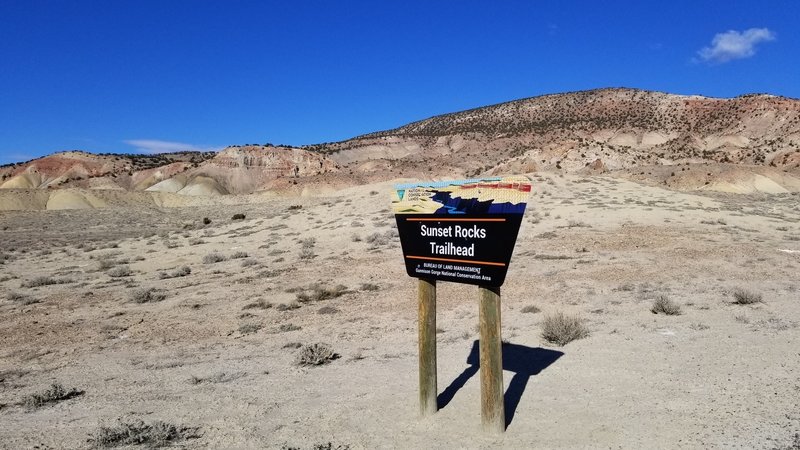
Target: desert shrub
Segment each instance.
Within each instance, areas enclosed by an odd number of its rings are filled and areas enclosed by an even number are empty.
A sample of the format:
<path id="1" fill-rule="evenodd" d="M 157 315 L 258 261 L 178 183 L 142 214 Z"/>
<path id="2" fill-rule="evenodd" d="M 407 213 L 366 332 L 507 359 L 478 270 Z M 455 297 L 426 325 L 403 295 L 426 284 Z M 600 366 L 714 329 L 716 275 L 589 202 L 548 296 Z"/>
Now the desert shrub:
<path id="1" fill-rule="evenodd" d="M 316 239 L 312 237 L 301 239 L 300 238 L 299 243 L 300 243 L 302 248 L 312 248 L 314 247 L 316 243 Z"/>
<path id="2" fill-rule="evenodd" d="M 281 332 L 285 332 L 296 331 L 301 329 L 301 327 L 290 323 L 288 324 L 283 324 L 279 326 L 278 331 Z"/>
<path id="3" fill-rule="evenodd" d="M 118 266 L 111 269 L 106 272 L 108 276 L 115 278 L 126 277 L 131 276 L 132 272 L 129 266 L 125 265 L 121 265 L 123 266 Z"/>
<path id="4" fill-rule="evenodd" d="M 188 242 L 190 246 L 191 246 L 203 244 L 206 242 L 203 239 L 199 238 L 193 238 L 188 241 Z"/>
<path id="5" fill-rule="evenodd" d="M 243 267 L 247 267 L 254 266 L 258 264 L 258 261 L 254 259 L 250 258 L 249 258 L 242 260 L 241 265 Z"/>
<path id="6" fill-rule="evenodd" d="M 90 442 L 97 448 L 106 448 L 124 446 L 145 446 L 151 448 L 163 447 L 182 440 L 196 438 L 198 429 L 166 423 L 161 421 L 155 421 L 148 424 L 140 420 L 132 422 L 120 422 L 116 425 L 111 427 L 103 426 L 90 438 Z"/>
<path id="7" fill-rule="evenodd" d="M 159 278 L 164 279 L 177 278 L 187 276 L 191 274 L 191 268 L 188 266 L 182 266 L 181 268 L 177 269 L 171 273 L 163 272 L 159 272 Z"/>
<path id="8" fill-rule="evenodd" d="M 275 306 L 276 310 L 281 311 L 288 311 L 300 308 L 300 304 L 296 303 L 292 303 L 286 304 L 282 303 Z"/>
<path id="9" fill-rule="evenodd" d="M 290 205 L 288 208 L 288 210 L 297 210 L 302 209 L 302 205 Z"/>
<path id="10" fill-rule="evenodd" d="M 235 380 L 240 378 L 246 374 L 242 372 L 218 372 L 218 373 L 211 375 L 203 377 L 193 376 L 189 379 L 189 383 L 195 385 L 205 383 L 227 383 Z"/>
<path id="11" fill-rule="evenodd" d="M 388 237 L 384 234 L 376 232 L 366 236 L 365 241 L 373 245 L 374 247 L 387 244 L 388 242 Z"/>
<path id="12" fill-rule="evenodd" d="M 243 310 L 254 309 L 260 309 L 264 310 L 272 308 L 274 305 L 262 299 L 258 300 L 258 301 L 250 303 L 246 305 L 242 308 Z"/>
<path id="13" fill-rule="evenodd" d="M 206 255 L 205 255 L 201 261 L 205 264 L 212 264 L 225 261 L 228 259 L 225 256 L 218 253 L 211 253 Z"/>
<path id="14" fill-rule="evenodd" d="M 19 302 L 23 301 L 29 297 L 25 295 L 15 292 L 8 292 L 6 295 L 6 299 L 10 301 Z"/>
<path id="15" fill-rule="evenodd" d="M 562 346 L 572 341 L 587 337 L 589 333 L 580 317 L 567 315 L 562 312 L 558 312 L 544 318 L 542 326 L 542 337 L 549 342 Z"/>
<path id="16" fill-rule="evenodd" d="M 248 254 L 246 252 L 242 251 L 237 251 L 231 255 L 231 259 L 238 259 L 247 258 L 248 256 Z"/>
<path id="17" fill-rule="evenodd" d="M 315 344 L 306 345 L 301 348 L 296 361 L 298 365 L 305 366 L 314 366 L 326 364 L 340 357 L 328 344 L 322 343 L 313 343 Z"/>
<path id="18" fill-rule="evenodd" d="M 347 287 L 343 285 L 338 285 L 331 288 L 318 285 L 313 285 L 309 291 L 301 292 L 296 295 L 298 301 L 303 303 L 307 302 L 327 300 L 339 297 L 347 293 Z"/>
<path id="19" fill-rule="evenodd" d="M 676 315 L 681 315 L 681 310 L 680 306 L 671 300 L 665 295 L 659 295 L 654 301 L 653 305 L 651 307 L 651 312 L 655 314 Z"/>
<path id="20" fill-rule="evenodd" d="M 138 289 L 132 292 L 130 298 L 132 302 L 141 304 L 144 303 L 150 303 L 163 301 L 166 297 L 166 293 L 158 290 L 154 288 L 141 288 L 143 289 Z"/>
<path id="21" fill-rule="evenodd" d="M 750 291 L 743 289 L 737 289 L 733 292 L 734 302 L 732 303 L 742 305 L 758 303 L 763 301 L 761 294 Z"/>
<path id="22" fill-rule="evenodd" d="M 69 280 L 61 279 L 57 279 L 52 277 L 46 276 L 38 276 L 26 282 L 21 283 L 21 286 L 27 288 L 36 287 L 69 283 Z"/>
<path id="23" fill-rule="evenodd" d="M 245 214 L 239 213 L 232 215 L 231 221 L 232 220 L 243 220 L 246 218 Z"/>
<path id="24" fill-rule="evenodd" d="M 207 217 L 204 217 L 202 220 L 202 221 L 204 225 L 208 225 L 211 224 L 212 220 Z"/>
<path id="25" fill-rule="evenodd" d="M 360 290 L 365 291 L 378 291 L 380 288 L 380 286 L 376 284 L 372 283 L 362 283 L 360 287 Z"/>
<path id="26" fill-rule="evenodd" d="M 105 271 L 114 267 L 118 264 L 118 261 L 110 257 L 105 257 L 101 258 L 98 258 L 97 265 L 97 271 Z"/>
<path id="27" fill-rule="evenodd" d="M 238 330 L 240 334 L 245 335 L 255 333 L 262 329 L 264 325 L 258 324 L 244 324 L 239 327 Z"/>
<path id="28" fill-rule="evenodd" d="M 318 314 L 334 314 L 340 312 L 340 310 L 334 307 L 330 306 L 324 306 L 318 310 Z"/>
<path id="29" fill-rule="evenodd" d="M 361 242 L 362 240 L 362 239 L 359 234 L 355 233 L 354 232 L 351 236 L 351 240 L 354 242 Z"/>
<path id="30" fill-rule="evenodd" d="M 82 395 L 84 391 L 80 391 L 74 388 L 67 390 L 60 384 L 54 383 L 47 389 L 41 392 L 31 394 L 25 397 L 22 402 L 24 405 L 30 409 L 35 409 L 50 404 L 52 404 L 78 396 Z"/>
<path id="31" fill-rule="evenodd" d="M 317 256 L 315 253 L 312 248 L 303 247 L 300 252 L 299 257 L 302 260 L 308 260 L 312 259 Z"/>
<path id="32" fill-rule="evenodd" d="M 522 313 L 537 313 L 541 311 L 537 306 L 533 305 L 528 305 L 524 307 L 521 310 Z"/>

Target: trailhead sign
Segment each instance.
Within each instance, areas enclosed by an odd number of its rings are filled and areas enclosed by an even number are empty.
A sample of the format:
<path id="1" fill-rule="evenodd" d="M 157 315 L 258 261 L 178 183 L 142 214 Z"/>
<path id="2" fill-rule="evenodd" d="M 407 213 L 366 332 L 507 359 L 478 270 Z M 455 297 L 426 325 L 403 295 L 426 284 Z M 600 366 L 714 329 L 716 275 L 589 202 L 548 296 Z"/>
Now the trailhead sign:
<path id="1" fill-rule="evenodd" d="M 504 282 L 521 222 L 531 190 L 531 180 L 523 176 L 461 180 L 397 185 L 393 191 L 392 206 L 396 219 L 408 276 L 413 277 L 495 287 L 501 286 Z"/>

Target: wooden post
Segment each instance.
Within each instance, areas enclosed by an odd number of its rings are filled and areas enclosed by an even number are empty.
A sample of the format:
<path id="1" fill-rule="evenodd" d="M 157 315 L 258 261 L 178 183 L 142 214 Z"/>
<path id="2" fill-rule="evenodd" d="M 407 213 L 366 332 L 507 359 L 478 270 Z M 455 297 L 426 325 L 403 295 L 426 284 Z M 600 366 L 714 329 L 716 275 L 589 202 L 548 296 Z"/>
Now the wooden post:
<path id="1" fill-rule="evenodd" d="M 479 290 L 480 294 L 480 367 L 481 391 L 481 412 L 482 424 L 484 431 L 499 433 L 505 432 L 504 389 L 503 378 L 501 330 L 500 289 L 480 286 Z"/>
<path id="2" fill-rule="evenodd" d="M 420 413 L 424 417 L 436 413 L 438 409 L 437 400 L 438 389 L 437 382 L 436 337 L 436 280 L 419 279 L 418 289 L 419 309 L 419 382 Z"/>

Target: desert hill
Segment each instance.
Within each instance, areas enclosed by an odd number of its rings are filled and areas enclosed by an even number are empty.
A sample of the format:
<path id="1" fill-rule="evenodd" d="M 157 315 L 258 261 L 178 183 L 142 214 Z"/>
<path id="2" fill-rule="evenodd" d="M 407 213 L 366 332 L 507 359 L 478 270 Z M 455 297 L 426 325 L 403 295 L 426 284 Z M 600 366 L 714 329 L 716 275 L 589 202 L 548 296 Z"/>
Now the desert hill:
<path id="1" fill-rule="evenodd" d="M 24 163 L 0 167 L 0 188 L 14 192 L 41 188 L 140 191 L 196 196 L 240 195 L 266 191 L 280 195 L 307 195 L 350 186 L 399 178 L 446 178 L 544 171 L 581 174 L 604 174 L 679 190 L 708 190 L 740 193 L 759 192 L 778 193 L 800 191 L 800 100 L 765 94 L 751 94 L 729 99 L 679 95 L 623 88 L 615 88 L 539 96 L 429 118 L 393 129 L 369 134 L 340 142 L 297 147 L 265 145 L 231 146 L 217 153 L 181 153 L 157 155 L 97 155 L 79 151 L 63 152 Z M 82 191 L 76 193 L 82 200 L 68 204 L 98 204 Z"/>
<path id="2" fill-rule="evenodd" d="M 573 173 L 623 170 L 638 173 L 642 167 L 654 166 L 728 163 L 740 166 L 765 166 L 797 174 L 800 167 L 800 101 L 766 94 L 756 94 L 727 99 L 677 95 L 631 89 L 601 89 L 596 90 L 541 96 L 434 117 L 394 129 L 366 135 L 342 142 L 318 145 L 311 148 L 328 154 L 345 167 L 377 169 L 405 174 L 415 171 L 437 173 L 444 167 L 461 170 L 464 177 L 491 173 L 555 170 Z"/>

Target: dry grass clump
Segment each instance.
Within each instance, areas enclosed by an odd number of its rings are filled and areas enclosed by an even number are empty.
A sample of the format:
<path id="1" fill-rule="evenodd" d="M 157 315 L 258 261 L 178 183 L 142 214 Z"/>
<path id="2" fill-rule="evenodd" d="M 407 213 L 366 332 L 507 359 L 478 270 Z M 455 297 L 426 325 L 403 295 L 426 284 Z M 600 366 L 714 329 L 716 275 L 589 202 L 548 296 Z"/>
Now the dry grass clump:
<path id="1" fill-rule="evenodd" d="M 312 248 L 307 248 L 303 248 L 302 247 L 299 255 L 300 260 L 308 260 L 312 259 L 317 256 L 315 253 Z"/>
<path id="2" fill-rule="evenodd" d="M 528 305 L 524 307 L 521 310 L 522 313 L 537 313 L 541 311 L 537 306 L 533 305 Z"/>
<path id="3" fill-rule="evenodd" d="M 123 266 L 118 266 L 111 269 L 106 272 L 110 277 L 115 278 L 127 277 L 132 275 L 132 271 L 129 266 L 125 265 L 121 265 Z"/>
<path id="4" fill-rule="evenodd" d="M 762 295 L 758 293 L 739 288 L 741 289 L 736 289 L 733 293 L 734 300 L 733 303 L 735 304 L 744 305 L 758 303 L 763 302 Z"/>
<path id="5" fill-rule="evenodd" d="M 346 286 L 340 284 L 331 288 L 322 286 L 317 284 L 311 286 L 309 291 L 298 293 L 296 296 L 298 301 L 302 303 L 317 301 L 321 301 L 336 298 L 341 296 L 348 292 Z"/>
<path id="6" fill-rule="evenodd" d="M 26 295 L 15 292 L 10 292 L 6 294 L 6 299 L 10 301 L 18 303 L 22 305 L 29 305 L 39 303 L 39 300 L 30 297 Z"/>
<path id="7" fill-rule="evenodd" d="M 34 393 L 26 396 L 21 403 L 30 409 L 36 409 L 47 405 L 52 404 L 75 397 L 82 395 L 84 392 L 74 388 L 67 390 L 61 384 L 53 383 L 48 389 L 38 393 Z"/>
<path id="8" fill-rule="evenodd" d="M 182 277 L 187 276 L 191 274 L 191 268 L 188 266 L 182 266 L 181 268 L 177 269 L 171 273 L 163 272 L 159 272 L 159 279 L 166 279 Z"/>
<path id="9" fill-rule="evenodd" d="M 228 259 L 225 256 L 218 253 L 211 253 L 206 255 L 205 255 L 201 261 L 205 264 L 212 264 L 225 261 Z"/>
<path id="10" fill-rule="evenodd" d="M 318 314 L 334 314 L 340 312 L 340 310 L 334 307 L 328 306 L 324 306 L 318 310 Z"/>
<path id="11" fill-rule="evenodd" d="M 111 427 L 101 426 L 97 432 L 91 437 L 90 441 L 96 448 L 106 448 L 124 446 L 145 446 L 151 448 L 163 447 L 182 440 L 195 438 L 199 437 L 197 428 L 180 426 L 160 421 L 155 421 L 148 424 L 139 419 L 133 422 L 124 422 L 120 420 L 116 426 Z"/>
<path id="12" fill-rule="evenodd" d="M 244 259 L 241 263 L 241 267 L 249 267 L 253 266 L 258 265 L 258 261 L 252 258 L 246 258 L 248 259 Z"/>
<path id="13" fill-rule="evenodd" d="M 246 258 L 249 256 L 248 253 L 247 253 L 243 251 L 237 251 L 231 255 L 231 259 L 241 259 Z"/>
<path id="14" fill-rule="evenodd" d="M 294 303 L 290 303 L 286 304 L 284 303 L 278 304 L 275 308 L 276 310 L 281 311 L 288 311 L 300 308 L 300 304 L 293 302 Z"/>
<path id="15" fill-rule="evenodd" d="M 558 312 L 544 318 L 542 326 L 542 337 L 549 342 L 562 346 L 575 340 L 585 338 L 590 333 L 579 316 L 567 315 L 562 312 Z"/>
<path id="16" fill-rule="evenodd" d="M 258 324 L 244 324 L 239 327 L 238 330 L 241 335 L 245 335 L 255 333 L 262 329 L 264 325 Z"/>
<path id="17" fill-rule="evenodd" d="M 154 288 L 141 288 L 143 289 L 138 289 L 132 292 L 131 297 L 130 296 L 132 302 L 141 304 L 146 303 L 150 303 L 163 301 L 167 296 L 165 292 L 158 290 Z"/>
<path id="18" fill-rule="evenodd" d="M 680 315 L 682 312 L 680 306 L 676 303 L 671 300 L 665 295 L 659 295 L 654 301 L 653 305 L 651 307 L 651 311 L 653 314 Z"/>
<path id="19" fill-rule="evenodd" d="M 376 232 L 366 236 L 364 240 L 368 243 L 375 247 L 388 244 L 389 240 L 389 236 L 378 232 Z"/>
<path id="20" fill-rule="evenodd" d="M 323 343 L 313 343 L 315 344 L 306 345 L 302 347 L 297 357 L 296 364 L 303 366 L 315 366 L 327 364 L 341 356 L 335 353 L 330 345 Z"/>
<path id="21" fill-rule="evenodd" d="M 72 280 L 63 279 L 59 279 L 48 276 L 39 276 L 31 280 L 21 283 L 21 287 L 27 288 L 44 286 L 70 283 Z"/>
<path id="22" fill-rule="evenodd" d="M 247 375 L 243 372 L 235 372 L 231 373 L 223 372 L 218 372 L 218 373 L 204 377 L 193 376 L 189 379 L 189 383 L 194 385 L 206 383 L 227 383 L 233 381 Z"/>
<path id="23" fill-rule="evenodd" d="M 258 301 L 250 303 L 246 305 L 242 308 L 243 310 L 254 309 L 260 309 L 264 310 L 272 308 L 274 306 L 273 304 L 262 299 L 258 300 Z"/>

